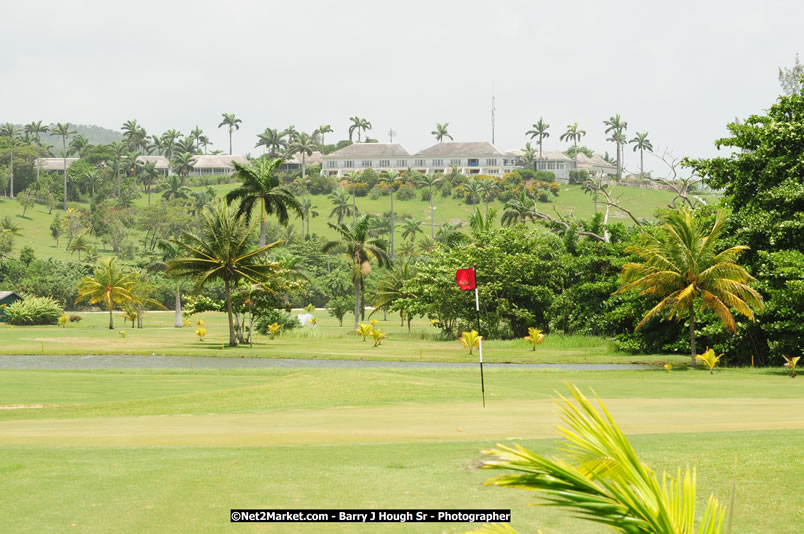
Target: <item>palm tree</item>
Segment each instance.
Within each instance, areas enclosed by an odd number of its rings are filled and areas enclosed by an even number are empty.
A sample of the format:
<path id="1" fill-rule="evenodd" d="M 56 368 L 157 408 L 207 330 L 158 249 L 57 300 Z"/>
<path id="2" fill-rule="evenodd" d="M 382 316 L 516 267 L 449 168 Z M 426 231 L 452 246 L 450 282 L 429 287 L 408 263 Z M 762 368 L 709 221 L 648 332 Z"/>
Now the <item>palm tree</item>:
<path id="1" fill-rule="evenodd" d="M 80 256 L 82 251 L 85 252 L 89 249 L 90 243 L 86 236 L 86 232 L 85 232 L 73 239 L 68 249 L 69 252 L 78 252 L 78 260 L 80 263 Z"/>
<path id="2" fill-rule="evenodd" d="M 485 204 L 485 215 L 488 216 L 489 208 L 489 201 L 492 195 L 498 190 L 499 186 L 498 182 L 490 178 L 486 178 L 488 179 L 479 180 L 479 191 L 483 196 Z"/>
<path id="3" fill-rule="evenodd" d="M 51 128 L 51 132 L 50 135 L 62 137 L 63 145 L 63 177 L 64 181 L 63 190 L 63 205 L 65 212 L 67 209 L 67 166 L 66 162 L 67 154 L 67 149 L 66 145 L 68 137 L 78 132 L 70 129 L 70 123 L 57 123 L 55 127 Z"/>
<path id="4" fill-rule="evenodd" d="M 617 165 L 617 180 L 622 179 L 622 167 L 621 148 L 625 142 L 624 132 L 627 128 L 627 122 L 622 120 L 620 114 L 617 114 L 602 122 L 607 126 L 605 133 L 612 133 L 611 137 L 606 140 L 615 142 L 617 151 L 616 155 Z"/>
<path id="5" fill-rule="evenodd" d="M 432 136 L 433 134 L 440 144 L 446 136 L 452 141 L 453 137 L 449 134 L 447 128 L 449 123 L 445 122 L 446 123 L 437 123 L 436 129 L 431 132 Z"/>
<path id="6" fill-rule="evenodd" d="M 535 164 L 536 160 L 536 154 L 534 150 L 531 145 L 531 142 L 526 142 L 525 147 L 523 151 L 522 159 L 525 163 L 527 168 L 533 169 L 537 166 Z"/>
<path id="7" fill-rule="evenodd" d="M 640 177 L 644 177 L 644 150 L 651 152 L 654 150 L 651 142 L 648 138 L 648 132 L 637 132 L 635 137 L 628 142 L 634 144 L 633 151 L 640 150 Z"/>
<path id="8" fill-rule="evenodd" d="M 303 132 L 298 134 L 291 144 L 289 146 L 290 154 L 301 153 L 302 157 L 302 180 L 304 181 L 306 174 L 306 156 L 310 156 L 315 149 L 318 148 L 317 145 L 309 135 Z"/>
<path id="9" fill-rule="evenodd" d="M 426 175 L 426 174 L 419 177 L 418 184 L 429 187 L 431 214 L 431 238 L 435 238 L 434 223 L 434 214 L 433 191 L 433 186 L 437 185 L 443 181 L 443 176 L 435 174 Z"/>
<path id="10" fill-rule="evenodd" d="M 229 192 L 226 196 L 226 202 L 230 204 L 236 200 L 240 201 L 237 212 L 238 217 L 242 217 L 248 225 L 255 205 L 259 203 L 260 211 L 260 247 L 266 246 L 265 223 L 266 215 L 276 214 L 281 225 L 288 225 L 290 209 L 300 216 L 303 216 L 301 204 L 288 189 L 280 185 L 279 179 L 276 175 L 277 170 L 284 161 L 280 158 L 268 160 L 260 159 L 249 165 L 242 165 L 236 162 L 234 164 L 236 177 L 243 181 L 241 186 Z"/>
<path id="11" fill-rule="evenodd" d="M 184 153 L 192 155 L 196 154 L 196 147 L 195 142 L 193 138 L 188 136 L 188 137 L 178 140 L 175 144 L 175 148 L 176 152 L 180 154 Z"/>
<path id="12" fill-rule="evenodd" d="M 307 234 L 308 238 L 310 234 L 310 219 L 319 216 L 319 212 L 317 210 L 317 206 L 312 205 L 312 199 L 307 198 L 302 201 L 301 205 L 302 213 L 302 239 L 305 239 L 305 233 L 304 224 L 307 220 Z"/>
<path id="13" fill-rule="evenodd" d="M 241 214 L 250 212 L 253 205 L 253 199 L 245 210 L 242 205 L 237 210 L 227 202 L 217 202 L 213 208 L 205 210 L 202 214 L 202 228 L 198 235 L 185 232 L 180 240 L 171 242 L 180 249 L 180 256 L 171 259 L 167 265 L 166 274 L 170 275 L 192 277 L 195 281 L 195 291 L 199 292 L 209 280 L 218 279 L 223 281 L 229 332 L 229 346 L 237 346 L 237 340 L 234 329 L 231 296 L 232 287 L 241 279 L 262 286 L 276 275 L 278 268 L 277 263 L 264 261 L 264 253 L 279 243 L 277 242 L 256 248 L 252 245 L 253 224 L 244 223 Z M 244 201 L 253 197 L 243 196 Z"/>
<path id="14" fill-rule="evenodd" d="M 83 175 L 83 180 L 90 186 L 91 198 L 91 203 L 94 204 L 95 202 L 95 189 L 96 185 L 100 185 L 102 178 L 101 174 L 99 173 L 97 169 L 87 170 Z"/>
<path id="15" fill-rule="evenodd" d="M 162 175 L 161 171 L 156 168 L 156 164 L 153 162 L 148 162 L 141 168 L 141 182 L 146 188 L 146 192 L 148 196 L 148 205 L 150 205 L 151 188 L 159 179 Z"/>
<path id="16" fill-rule="evenodd" d="M 116 141 L 109 144 L 109 146 L 112 152 L 115 165 L 116 175 L 116 196 L 119 198 L 121 190 L 121 182 L 120 167 L 123 157 L 126 152 L 126 148 L 123 142 Z"/>
<path id="17" fill-rule="evenodd" d="M 190 192 L 190 188 L 183 185 L 181 178 L 176 175 L 170 175 L 167 180 L 167 187 L 162 194 L 163 199 L 167 200 L 180 199 L 187 199 Z"/>
<path id="18" fill-rule="evenodd" d="M 376 294 L 377 298 L 375 309 L 371 312 L 370 316 L 381 310 L 385 312 L 390 310 L 403 299 L 415 298 L 415 295 L 404 290 L 405 283 L 412 279 L 415 273 L 412 262 L 407 260 L 393 264 L 391 268 L 386 271 L 384 277 L 379 281 Z M 400 308 L 401 327 L 407 317 L 408 329 L 410 332 L 410 325 L 412 317 L 405 309 Z"/>
<path id="19" fill-rule="evenodd" d="M 477 204 L 479 204 L 481 191 L 482 188 L 479 181 L 475 179 L 471 179 L 467 183 L 463 185 L 464 189 L 469 193 L 472 200 L 473 210 L 473 216 L 477 211 Z"/>
<path id="20" fill-rule="evenodd" d="M 717 241 L 727 221 L 726 213 L 719 210 L 711 230 L 707 231 L 703 222 L 688 208 L 666 211 L 660 218 L 663 223 L 657 235 L 644 233 L 640 244 L 627 247 L 626 251 L 639 257 L 645 263 L 628 263 L 623 266 L 622 277 L 623 285 L 616 293 L 632 290 L 641 291 L 640 295 L 654 295 L 663 299 L 645 315 L 635 329 L 638 329 L 652 318 L 666 311 L 671 319 L 689 316 L 689 329 L 692 366 L 696 364 L 695 331 L 695 304 L 699 299 L 701 309 L 709 309 L 717 315 L 726 329 L 735 332 L 736 325 L 729 306 L 753 321 L 752 306 L 761 308 L 763 304 L 761 295 L 747 284 L 755 280 L 744 268 L 736 264 L 737 256 L 750 247 L 742 245 L 731 247 L 719 253 L 715 252 Z"/>
<path id="21" fill-rule="evenodd" d="M 202 135 L 198 137 L 198 142 L 199 146 L 203 146 L 204 151 L 204 155 L 208 154 L 207 153 L 207 147 L 213 144 L 211 142 L 209 139 L 206 135 Z"/>
<path id="22" fill-rule="evenodd" d="M 132 273 L 126 273 L 117 265 L 115 256 L 101 259 L 92 277 L 88 276 L 82 278 L 78 288 L 78 298 L 74 301 L 77 303 L 88 299 L 90 304 L 103 303 L 109 311 L 109 329 L 114 329 L 113 316 L 112 312 L 115 306 L 121 306 L 130 304 L 137 299 L 132 293 L 136 280 L 136 275 Z"/>
<path id="23" fill-rule="evenodd" d="M 298 133 L 294 125 L 289 125 L 286 129 L 281 132 L 281 136 L 286 136 L 287 138 L 286 144 L 288 145 L 294 141 Z"/>
<path id="24" fill-rule="evenodd" d="M 417 221 L 411 218 L 403 219 L 403 225 L 402 239 L 414 241 L 417 233 L 424 233 L 421 227 L 422 221 Z"/>
<path id="25" fill-rule="evenodd" d="M 123 135 L 131 151 L 135 151 L 141 148 L 145 149 L 147 145 L 145 145 L 147 137 L 146 131 L 138 124 L 136 120 L 127 120 L 122 127 Z"/>
<path id="26" fill-rule="evenodd" d="M 355 187 L 358 182 L 359 184 L 360 176 L 360 172 L 355 171 L 345 174 L 345 178 L 350 184 L 351 191 L 352 195 L 352 203 L 353 227 L 356 223 L 356 212 L 357 214 Z"/>
<path id="27" fill-rule="evenodd" d="M 89 140 L 84 136 L 79 134 L 74 137 L 70 142 L 69 151 L 75 154 L 80 158 L 81 158 L 85 155 L 86 151 L 90 146 Z"/>
<path id="28" fill-rule="evenodd" d="M 166 267 L 169 262 L 180 255 L 180 248 L 174 243 L 169 241 L 161 240 L 157 242 L 157 246 L 162 254 L 162 261 Z M 174 320 L 174 328 L 183 328 L 183 323 L 181 305 L 181 299 L 180 282 L 178 278 L 176 279 L 175 298 L 175 302 L 174 309 L 175 313 Z"/>
<path id="29" fill-rule="evenodd" d="M 13 148 L 16 141 L 16 137 L 20 134 L 20 129 L 10 123 L 4 123 L 0 128 L 0 136 L 9 138 L 10 158 L 10 166 L 9 170 L 10 178 L 10 198 L 14 200 L 14 183 L 13 160 Z"/>
<path id="30" fill-rule="evenodd" d="M 380 267 L 391 265 L 391 261 L 387 253 L 385 241 L 380 239 L 371 239 L 369 235 L 370 221 L 370 216 L 364 213 L 352 227 L 342 223 L 338 225 L 328 223 L 330 227 L 339 234 L 340 239 L 326 243 L 322 250 L 326 253 L 336 248 L 342 248 L 351 264 L 352 278 L 355 290 L 355 328 L 357 328 L 358 320 L 360 314 L 364 281 L 371 271 L 370 260 L 375 259 Z"/>
<path id="31" fill-rule="evenodd" d="M 37 145 L 41 147 L 41 134 L 47 133 L 49 130 L 49 126 L 43 125 L 41 120 L 37 121 L 34 121 L 24 126 L 24 131 L 34 137 Z"/>
<path id="32" fill-rule="evenodd" d="M 543 169 L 543 158 L 542 156 L 543 140 L 549 136 L 548 130 L 550 125 L 544 121 L 542 117 L 540 117 L 539 122 L 532 124 L 532 129 L 526 132 L 526 135 L 529 135 L 531 139 L 538 136 L 539 150 L 539 168 Z M 577 128 L 577 122 L 576 124 L 576 130 Z"/>
<path id="33" fill-rule="evenodd" d="M 175 155 L 175 156 L 171 162 L 171 166 L 174 172 L 181 176 L 182 185 L 184 184 L 187 176 L 193 169 L 193 166 L 195 162 L 195 157 L 191 154 L 187 152 L 182 152 Z"/>
<path id="34" fill-rule="evenodd" d="M 586 130 L 579 130 L 578 124 L 577 122 L 571 125 L 568 125 L 566 132 L 560 136 L 560 141 L 571 141 L 574 143 L 575 151 L 575 158 L 577 163 L 577 145 L 581 138 L 586 134 Z M 540 160 L 541 158 L 541 148 L 540 150 Z"/>
<path id="35" fill-rule="evenodd" d="M 324 139 L 324 135 L 328 133 L 334 132 L 330 125 L 326 124 L 328 125 L 323 125 L 319 126 L 319 128 L 315 130 L 313 137 L 318 136 L 320 141 L 320 150 L 323 155 L 324 151 L 325 145 Z"/>
<path id="36" fill-rule="evenodd" d="M 193 128 L 187 138 L 190 139 L 194 142 L 195 146 L 197 152 L 200 153 L 200 146 L 199 141 L 203 134 L 203 130 L 197 125 Z"/>
<path id="37" fill-rule="evenodd" d="M 162 148 L 164 155 L 168 160 L 172 160 L 173 154 L 175 147 L 176 141 L 182 137 L 182 133 L 174 129 L 170 129 L 163 133 L 161 137 L 161 142 Z"/>
<path id="38" fill-rule="evenodd" d="M 337 224 L 339 225 L 343 222 L 343 218 L 352 214 L 352 208 L 350 205 L 350 197 L 349 192 L 341 188 L 337 188 L 328 197 L 334 206 L 328 217 L 337 216 Z"/>
<path id="39" fill-rule="evenodd" d="M 357 130 L 358 138 L 358 143 L 362 142 L 361 141 L 361 131 L 365 132 L 366 131 L 372 129 L 372 124 L 364 118 L 356 116 L 349 118 L 353 124 L 349 128 L 349 140 L 352 141 L 352 135 L 355 130 Z"/>
<path id="40" fill-rule="evenodd" d="M 230 151 L 229 154 L 232 155 L 232 134 L 234 130 L 238 130 L 243 120 L 236 118 L 234 113 L 222 113 L 223 120 L 218 126 L 219 128 L 225 125 L 228 127 Z"/>
<path id="41" fill-rule="evenodd" d="M 535 200 L 526 195 L 525 191 L 521 191 L 518 197 L 515 197 L 506 202 L 501 220 L 502 225 L 507 226 L 515 224 L 523 224 L 530 220 L 534 220 L 537 209 Z"/>
<path id="42" fill-rule="evenodd" d="M 391 243 L 390 254 L 391 258 L 394 258 L 395 254 L 394 246 L 395 230 L 394 196 L 395 188 L 396 183 L 402 183 L 405 179 L 396 171 L 393 170 L 387 173 L 383 181 L 389 184 L 390 192 L 391 205 L 390 220 L 391 227 L 390 232 L 390 245 Z"/>
<path id="43" fill-rule="evenodd" d="M 256 147 L 263 146 L 268 152 L 269 157 L 274 158 L 279 157 L 283 150 L 288 147 L 288 143 L 283 139 L 283 135 L 276 129 L 266 128 L 264 132 L 258 135 L 259 140 L 255 146 Z"/>

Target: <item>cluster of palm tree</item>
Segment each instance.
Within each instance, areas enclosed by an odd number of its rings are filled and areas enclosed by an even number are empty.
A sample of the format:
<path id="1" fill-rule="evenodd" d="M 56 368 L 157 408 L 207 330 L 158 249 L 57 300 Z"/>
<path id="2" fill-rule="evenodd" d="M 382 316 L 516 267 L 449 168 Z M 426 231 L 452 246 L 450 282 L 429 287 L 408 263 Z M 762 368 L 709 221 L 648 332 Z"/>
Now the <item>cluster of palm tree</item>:
<path id="1" fill-rule="evenodd" d="M 626 139 L 627 122 L 623 120 L 619 113 L 603 121 L 605 133 L 610 135 L 606 140 L 616 143 L 616 154 L 617 180 L 621 179 L 623 171 L 624 146 L 629 143 L 634 145 L 633 150 L 640 152 L 640 176 L 644 176 L 644 151 L 653 152 L 653 147 L 648 137 L 648 132 L 639 132 L 630 140 Z M 537 169 L 544 169 L 543 152 L 543 141 L 550 136 L 549 131 L 550 125 L 541 118 L 525 133 L 532 140 L 536 137 L 539 147 Z M 578 144 L 587 133 L 576 122 L 567 126 L 566 132 L 562 133 L 559 140 L 573 143 L 573 152 L 577 160 Z M 529 141 L 525 146 L 523 158 L 531 167 L 536 159 L 535 151 Z"/>

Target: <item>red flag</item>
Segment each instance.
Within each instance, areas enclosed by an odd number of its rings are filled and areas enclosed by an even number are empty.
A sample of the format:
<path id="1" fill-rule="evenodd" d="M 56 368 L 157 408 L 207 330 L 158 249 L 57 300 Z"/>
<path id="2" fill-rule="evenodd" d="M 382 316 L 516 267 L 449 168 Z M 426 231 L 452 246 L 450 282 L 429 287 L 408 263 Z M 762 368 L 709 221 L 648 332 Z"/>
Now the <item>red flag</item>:
<path id="1" fill-rule="evenodd" d="M 463 291 L 476 289 L 475 273 L 474 269 L 459 269 L 456 273 L 456 281 L 459 287 Z"/>

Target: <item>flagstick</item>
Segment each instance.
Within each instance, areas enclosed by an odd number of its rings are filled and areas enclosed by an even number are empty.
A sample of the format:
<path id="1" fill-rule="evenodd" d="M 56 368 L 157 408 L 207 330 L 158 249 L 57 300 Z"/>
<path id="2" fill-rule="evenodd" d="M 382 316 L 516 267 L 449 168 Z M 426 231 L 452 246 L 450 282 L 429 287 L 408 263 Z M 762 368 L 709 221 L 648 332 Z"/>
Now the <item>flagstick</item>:
<path id="1" fill-rule="evenodd" d="M 479 298 L 477 285 L 476 266 L 473 264 L 473 269 L 475 276 L 475 293 L 477 326 L 478 336 L 479 358 L 481 378 L 481 385 L 483 406 L 485 409 L 485 397 L 484 382 L 483 367 L 482 344 L 482 337 L 480 334 L 480 323 L 479 302 Z"/>

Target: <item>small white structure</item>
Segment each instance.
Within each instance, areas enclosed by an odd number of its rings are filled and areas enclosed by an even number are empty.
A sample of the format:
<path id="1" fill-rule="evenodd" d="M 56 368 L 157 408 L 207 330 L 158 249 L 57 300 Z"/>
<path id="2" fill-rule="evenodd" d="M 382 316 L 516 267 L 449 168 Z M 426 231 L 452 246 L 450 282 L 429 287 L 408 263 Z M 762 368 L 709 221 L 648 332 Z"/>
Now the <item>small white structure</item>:
<path id="1" fill-rule="evenodd" d="M 314 315 L 310 313 L 306 313 L 298 315 L 298 319 L 300 323 L 303 327 L 307 326 L 311 327 L 315 327 L 315 324 L 313 323 Z"/>
<path id="2" fill-rule="evenodd" d="M 61 173 L 63 174 L 65 169 L 65 158 L 36 158 L 34 165 L 41 171 L 49 171 Z M 77 158 L 66 158 L 66 167 L 68 168 L 79 159 Z"/>

